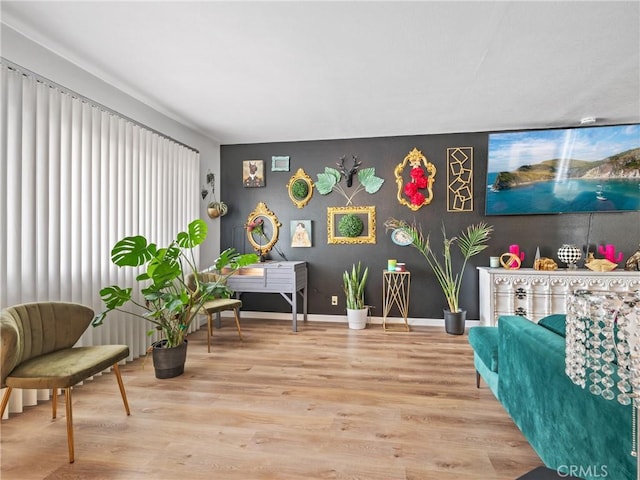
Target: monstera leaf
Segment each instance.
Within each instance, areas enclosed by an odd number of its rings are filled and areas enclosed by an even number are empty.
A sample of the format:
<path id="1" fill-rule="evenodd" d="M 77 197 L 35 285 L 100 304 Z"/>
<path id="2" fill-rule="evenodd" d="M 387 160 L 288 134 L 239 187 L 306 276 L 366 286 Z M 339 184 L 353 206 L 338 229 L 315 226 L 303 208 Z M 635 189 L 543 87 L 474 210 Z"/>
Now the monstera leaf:
<path id="1" fill-rule="evenodd" d="M 142 236 L 126 237 L 116 243 L 111 252 L 111 258 L 113 263 L 118 266 L 131 266 L 136 267 L 144 264 L 152 258 L 156 252 L 156 245 L 152 243 L 148 245 L 147 239 Z"/>
<path id="2" fill-rule="evenodd" d="M 188 232 L 179 232 L 176 239 L 178 245 L 182 248 L 190 249 L 203 243 L 207 236 L 208 230 L 207 224 L 201 219 L 197 219 L 188 224 Z"/>
<path id="3" fill-rule="evenodd" d="M 95 316 L 92 322 L 93 327 L 101 325 L 108 311 L 118 308 L 126 304 L 131 298 L 132 288 L 122 288 L 114 285 L 101 289 L 99 293 L 101 298 L 105 304 L 107 310 Z"/>
<path id="4" fill-rule="evenodd" d="M 359 182 L 364 186 L 366 193 L 372 194 L 378 191 L 381 187 L 384 182 L 382 178 L 375 176 L 375 168 L 371 167 L 358 171 L 358 176 Z"/>

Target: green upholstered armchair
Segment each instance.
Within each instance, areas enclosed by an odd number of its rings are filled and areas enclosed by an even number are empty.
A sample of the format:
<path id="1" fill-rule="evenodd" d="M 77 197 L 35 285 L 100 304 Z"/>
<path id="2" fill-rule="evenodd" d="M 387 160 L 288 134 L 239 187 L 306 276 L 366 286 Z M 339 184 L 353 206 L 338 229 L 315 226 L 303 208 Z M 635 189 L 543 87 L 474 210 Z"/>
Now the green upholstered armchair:
<path id="1" fill-rule="evenodd" d="M 17 305 L 3 310 L 0 317 L 1 345 L 0 343 L 1 388 L 7 387 L 0 406 L 0 417 L 3 415 L 13 388 L 36 389 L 52 389 L 52 417 L 56 419 L 57 399 L 57 388 L 65 389 L 69 462 L 74 463 L 74 456 L 71 391 L 73 386 L 84 380 L 113 366 L 127 415 L 130 414 L 126 394 L 118 366 L 118 362 L 129 356 L 129 347 L 125 345 L 106 345 L 79 347 L 73 347 L 95 317 L 93 310 L 80 304 L 59 302 L 42 302 Z"/>

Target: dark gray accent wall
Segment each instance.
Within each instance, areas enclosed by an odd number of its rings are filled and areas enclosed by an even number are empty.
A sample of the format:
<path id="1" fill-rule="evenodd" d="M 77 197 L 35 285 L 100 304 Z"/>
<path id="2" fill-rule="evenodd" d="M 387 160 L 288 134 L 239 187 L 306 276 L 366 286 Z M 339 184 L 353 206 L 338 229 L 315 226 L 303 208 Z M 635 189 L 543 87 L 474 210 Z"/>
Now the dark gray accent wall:
<path id="1" fill-rule="evenodd" d="M 366 302 L 374 307 L 372 315 L 381 317 L 383 272 L 389 257 L 404 262 L 411 273 L 410 318 L 442 318 L 442 310 L 446 305 L 444 297 L 426 261 L 415 248 L 395 246 L 382 225 L 387 218 L 394 217 L 421 224 L 425 233 L 432 232 L 432 238 L 438 250 L 442 244 L 441 226 L 443 221 L 450 236 L 479 221 L 485 221 L 496 227 L 489 248 L 468 262 L 461 294 L 461 306 L 467 309 L 469 319 L 478 319 L 478 275 L 475 267 L 488 265 L 490 256 L 507 252 L 510 244 L 519 244 L 526 255 L 523 266 L 531 268 L 536 249 L 540 247 L 541 255 L 557 259 L 556 251 L 564 242 L 585 246 L 591 218 L 590 244 L 613 243 L 627 257 L 637 249 L 640 239 L 640 216 L 639 212 L 518 216 L 485 216 L 486 165 L 488 133 L 452 134 L 237 145 L 221 146 L 221 199 L 229 204 L 229 213 L 221 219 L 221 247 L 235 246 L 239 251 L 250 252 L 243 226 L 249 214 L 261 200 L 277 215 L 282 224 L 278 246 L 290 260 L 308 261 L 309 275 L 309 314 L 343 315 L 346 309 L 342 290 L 342 272 L 359 261 L 370 269 L 366 292 Z M 362 191 L 354 199 L 354 205 L 376 206 L 376 244 L 354 245 L 331 245 L 327 243 L 327 206 L 345 206 L 346 200 L 337 191 L 323 196 L 314 189 L 313 197 L 306 207 L 298 209 L 289 198 L 285 185 L 298 168 L 303 168 L 314 182 L 326 166 L 334 167 L 342 155 L 348 160 L 355 154 L 362 163 L 361 168 L 375 167 L 376 175 L 385 179 L 382 189 L 372 195 Z M 437 167 L 433 202 L 414 212 L 397 202 L 394 169 L 415 146 Z M 446 193 L 446 151 L 452 147 L 474 147 L 474 212 L 455 213 L 447 212 Z M 291 307 L 280 296 L 265 294 L 244 294 L 244 309 L 255 311 L 289 312 Z M 313 230 L 313 248 L 290 248 L 290 220 L 311 219 Z M 265 188 L 244 188 L 242 184 L 242 160 L 265 160 Z M 275 155 L 290 155 L 290 172 L 271 172 L 271 158 Z M 339 306 L 331 306 L 331 295 L 339 295 Z M 279 255 L 272 250 L 270 257 L 279 261 Z"/>

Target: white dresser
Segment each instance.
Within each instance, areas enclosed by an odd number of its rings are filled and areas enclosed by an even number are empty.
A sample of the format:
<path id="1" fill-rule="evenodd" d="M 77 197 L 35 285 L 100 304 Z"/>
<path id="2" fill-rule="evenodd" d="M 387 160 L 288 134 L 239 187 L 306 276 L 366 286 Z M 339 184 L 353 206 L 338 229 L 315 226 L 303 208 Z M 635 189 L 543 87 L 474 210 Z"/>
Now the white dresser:
<path id="1" fill-rule="evenodd" d="M 518 315 L 523 316 L 535 322 L 548 315 L 558 313 L 565 313 L 565 299 L 567 294 L 579 289 L 615 291 L 630 291 L 640 289 L 640 272 L 634 271 L 615 270 L 610 272 L 595 272 L 585 269 L 572 270 L 562 269 L 551 271 L 539 271 L 528 268 L 509 270 L 502 268 L 479 267 L 479 312 L 481 325 L 495 325 L 500 315 Z"/>

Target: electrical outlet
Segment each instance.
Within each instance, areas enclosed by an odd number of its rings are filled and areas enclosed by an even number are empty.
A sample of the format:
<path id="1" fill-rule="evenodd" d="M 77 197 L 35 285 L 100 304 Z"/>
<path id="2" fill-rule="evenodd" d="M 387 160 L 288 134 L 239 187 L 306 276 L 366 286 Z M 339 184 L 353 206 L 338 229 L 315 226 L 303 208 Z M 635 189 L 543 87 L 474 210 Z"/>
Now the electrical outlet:
<path id="1" fill-rule="evenodd" d="M 334 296 L 331 297 L 331 305 L 338 305 L 338 297 L 334 295 Z"/>

